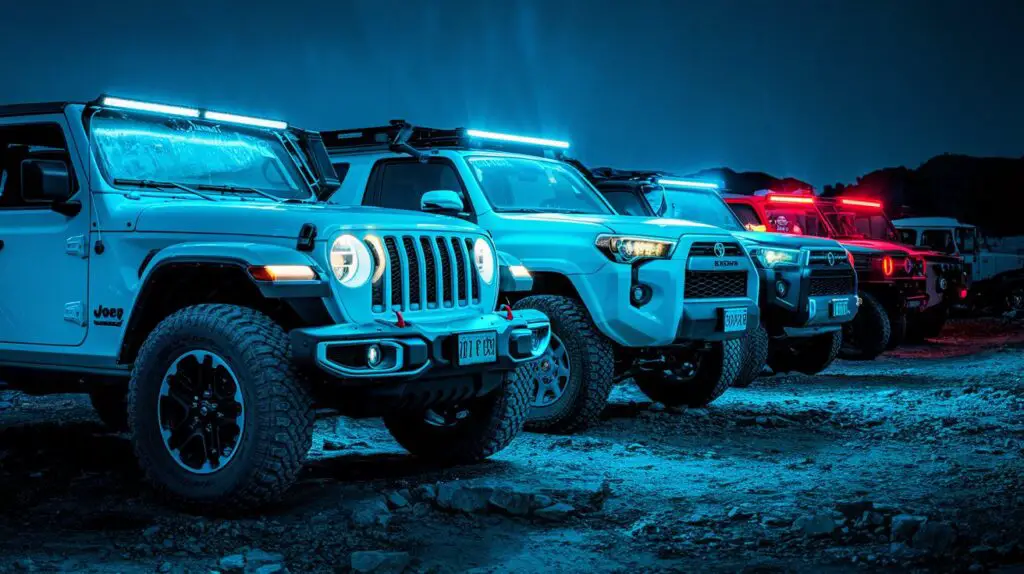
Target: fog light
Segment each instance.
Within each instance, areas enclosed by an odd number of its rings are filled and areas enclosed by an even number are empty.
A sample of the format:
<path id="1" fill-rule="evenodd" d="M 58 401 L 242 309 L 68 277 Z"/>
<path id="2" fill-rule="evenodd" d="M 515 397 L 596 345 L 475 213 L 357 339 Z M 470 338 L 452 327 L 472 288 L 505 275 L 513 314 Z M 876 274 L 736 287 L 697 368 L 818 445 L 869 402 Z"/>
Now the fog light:
<path id="1" fill-rule="evenodd" d="M 368 367 L 373 368 L 380 366 L 382 359 L 382 354 L 380 346 L 376 344 L 371 344 L 366 349 L 366 363 Z"/>
<path id="2" fill-rule="evenodd" d="M 640 306 L 646 304 L 650 300 L 652 293 L 650 287 L 642 284 L 637 284 L 632 287 L 630 295 L 631 303 L 635 306 Z"/>
<path id="3" fill-rule="evenodd" d="M 776 293 L 777 291 L 778 296 L 783 297 L 785 296 L 788 290 L 788 286 L 786 282 L 780 279 L 776 281 L 775 287 Z"/>

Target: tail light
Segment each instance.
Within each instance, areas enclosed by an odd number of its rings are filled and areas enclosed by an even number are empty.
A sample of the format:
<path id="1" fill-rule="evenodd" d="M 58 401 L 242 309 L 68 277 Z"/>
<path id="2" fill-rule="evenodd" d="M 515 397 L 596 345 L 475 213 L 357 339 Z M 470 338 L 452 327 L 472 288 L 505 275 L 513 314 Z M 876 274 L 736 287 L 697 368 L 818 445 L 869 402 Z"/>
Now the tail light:
<path id="1" fill-rule="evenodd" d="M 962 299 L 966 299 L 968 295 L 968 289 L 964 288 L 962 288 L 959 292 L 959 297 Z"/>

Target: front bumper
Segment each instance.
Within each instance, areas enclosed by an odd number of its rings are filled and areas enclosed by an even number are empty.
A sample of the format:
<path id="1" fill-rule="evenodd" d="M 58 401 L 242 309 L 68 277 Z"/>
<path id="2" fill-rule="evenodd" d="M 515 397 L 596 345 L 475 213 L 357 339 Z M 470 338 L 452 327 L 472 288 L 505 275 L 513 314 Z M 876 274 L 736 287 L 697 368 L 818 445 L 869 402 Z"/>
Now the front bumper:
<path id="1" fill-rule="evenodd" d="M 786 266 L 774 268 L 760 268 L 762 317 L 769 334 L 773 336 L 808 337 L 841 329 L 842 324 L 851 321 L 858 310 L 856 274 L 848 266 L 844 269 L 816 269 L 806 266 Z M 847 312 L 843 314 L 836 314 L 843 309 L 844 305 Z"/>
<path id="2" fill-rule="evenodd" d="M 480 375 L 496 371 L 510 371 L 521 363 L 537 358 L 546 350 L 550 334 L 550 323 L 543 313 L 533 310 L 517 310 L 510 321 L 504 312 L 493 312 L 452 321 L 406 323 L 404 327 L 382 320 L 372 324 L 338 324 L 320 327 L 297 329 L 291 332 L 292 355 L 295 361 L 308 370 L 313 370 L 330 385 L 345 387 L 385 386 L 391 383 L 400 384 L 413 380 L 432 380 Z M 495 332 L 496 360 L 481 364 L 459 365 L 457 357 L 458 334 Z M 381 349 L 382 363 L 375 368 L 361 364 L 362 352 L 369 345 L 376 345 Z"/>

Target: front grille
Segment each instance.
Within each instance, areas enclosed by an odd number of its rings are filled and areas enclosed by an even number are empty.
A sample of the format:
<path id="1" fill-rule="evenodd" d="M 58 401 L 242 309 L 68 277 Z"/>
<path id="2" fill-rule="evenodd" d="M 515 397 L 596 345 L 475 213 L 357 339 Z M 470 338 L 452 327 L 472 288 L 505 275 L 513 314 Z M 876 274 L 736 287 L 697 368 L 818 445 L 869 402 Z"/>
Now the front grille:
<path id="1" fill-rule="evenodd" d="M 472 261 L 472 238 L 448 236 L 384 235 L 378 245 L 384 249 L 383 262 L 372 245 L 368 241 L 375 271 L 381 265 L 387 266 L 383 272 L 374 273 L 377 279 L 372 286 L 371 300 L 373 312 L 411 311 L 468 306 L 479 302 L 481 288 L 479 275 Z"/>
<path id="2" fill-rule="evenodd" d="M 849 268 L 849 261 L 845 251 L 833 250 L 811 250 L 809 257 L 809 266 L 813 267 L 828 268 Z M 830 265 L 828 261 L 828 253 L 832 254 L 833 265 Z"/>
<path id="3" fill-rule="evenodd" d="M 854 293 L 854 277 L 849 276 L 818 277 L 811 277 L 810 281 L 809 292 L 810 296 L 823 296 L 846 295 Z"/>
<path id="4" fill-rule="evenodd" d="M 695 242 L 692 246 L 689 253 L 689 257 L 716 257 L 715 248 L 716 242 Z M 723 246 L 724 250 L 724 256 L 729 257 L 742 256 L 742 251 L 738 243 L 720 242 Z"/>
<path id="5" fill-rule="evenodd" d="M 747 284 L 747 271 L 697 271 L 687 270 L 685 276 L 684 298 L 691 299 L 722 298 L 733 298 L 746 296 Z"/>

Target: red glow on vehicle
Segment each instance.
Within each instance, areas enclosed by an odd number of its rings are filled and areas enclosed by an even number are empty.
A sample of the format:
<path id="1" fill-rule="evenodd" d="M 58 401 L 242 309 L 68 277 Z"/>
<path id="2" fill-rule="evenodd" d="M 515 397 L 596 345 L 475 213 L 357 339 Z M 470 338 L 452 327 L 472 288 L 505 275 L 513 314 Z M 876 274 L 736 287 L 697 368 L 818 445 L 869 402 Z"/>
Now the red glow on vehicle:
<path id="1" fill-rule="evenodd" d="M 772 202 L 782 203 L 805 204 L 811 204 L 815 203 L 814 197 L 804 196 L 774 195 L 768 196 L 768 200 Z"/>
<path id="2" fill-rule="evenodd" d="M 847 251 L 847 256 L 850 266 L 853 267 L 855 266 L 855 262 L 853 254 L 851 252 Z"/>
<path id="3" fill-rule="evenodd" d="M 885 255 L 882 260 L 882 269 L 885 276 L 891 276 L 894 271 L 894 262 L 891 256 Z"/>
<path id="4" fill-rule="evenodd" d="M 962 288 L 959 293 L 960 298 L 962 299 L 966 299 L 968 295 L 968 289 L 964 288 Z"/>
<path id="5" fill-rule="evenodd" d="M 840 198 L 840 204 L 855 207 L 863 207 L 881 209 L 883 204 L 879 201 L 862 199 Z"/>

